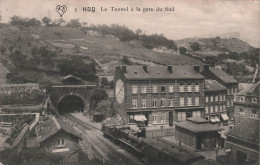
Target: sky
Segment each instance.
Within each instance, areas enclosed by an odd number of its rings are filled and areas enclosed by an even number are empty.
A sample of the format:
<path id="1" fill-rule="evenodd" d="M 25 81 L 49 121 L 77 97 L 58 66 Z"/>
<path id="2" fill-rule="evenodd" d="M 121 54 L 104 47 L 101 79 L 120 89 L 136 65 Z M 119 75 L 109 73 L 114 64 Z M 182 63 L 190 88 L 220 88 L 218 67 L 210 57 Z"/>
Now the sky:
<path id="1" fill-rule="evenodd" d="M 114 24 L 124 25 L 133 30 L 140 28 L 147 34 L 161 34 L 170 39 L 177 40 L 190 37 L 209 37 L 232 32 L 239 32 L 241 39 L 256 47 L 260 47 L 260 0 L 94 0 L 11 0 L 0 0 L 0 9 L 3 23 L 9 22 L 11 17 L 15 15 L 23 17 L 34 18 L 40 19 L 45 16 L 49 17 L 53 20 L 61 18 L 56 9 L 57 5 L 67 5 L 67 11 L 63 14 L 62 18 L 67 21 L 74 19 L 79 19 L 90 24 L 105 24 L 109 25 Z M 83 7 L 95 7 L 95 12 L 83 12 Z M 120 8 L 124 8 L 128 7 L 128 11 L 111 11 L 111 7 Z M 154 9 L 154 11 L 143 12 L 144 7 Z M 165 7 L 174 8 L 174 11 L 164 11 Z M 155 11 L 157 7 L 162 8 L 163 11 Z M 101 11 L 101 8 L 107 8 L 107 11 Z M 140 8 L 140 11 L 136 11 L 136 7 Z M 135 11 L 130 11 L 132 6 Z"/>

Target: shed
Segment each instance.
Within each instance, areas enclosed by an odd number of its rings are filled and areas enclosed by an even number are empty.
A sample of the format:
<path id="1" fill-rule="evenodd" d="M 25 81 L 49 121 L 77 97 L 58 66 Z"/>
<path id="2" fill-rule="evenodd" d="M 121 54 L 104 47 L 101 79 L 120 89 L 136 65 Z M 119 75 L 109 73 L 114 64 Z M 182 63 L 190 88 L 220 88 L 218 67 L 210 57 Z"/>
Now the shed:
<path id="1" fill-rule="evenodd" d="M 220 139 L 220 134 L 217 132 L 222 130 L 224 129 L 209 123 L 210 122 L 202 118 L 196 117 L 190 117 L 192 118 L 187 118 L 186 121 L 183 121 L 177 124 L 176 125 L 176 140 L 180 141 L 185 144 L 195 149 L 203 150 L 207 150 L 214 149 L 218 143 Z"/>
<path id="2" fill-rule="evenodd" d="M 94 122 L 99 123 L 97 122 L 102 122 L 104 117 L 104 115 L 100 112 L 94 112 L 93 114 L 93 118 Z"/>

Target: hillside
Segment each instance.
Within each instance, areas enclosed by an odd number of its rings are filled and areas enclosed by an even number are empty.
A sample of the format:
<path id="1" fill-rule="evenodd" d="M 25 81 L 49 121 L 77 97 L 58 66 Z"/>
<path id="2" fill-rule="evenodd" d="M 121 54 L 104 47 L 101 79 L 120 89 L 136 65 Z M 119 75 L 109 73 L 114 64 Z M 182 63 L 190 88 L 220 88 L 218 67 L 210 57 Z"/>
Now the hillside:
<path id="1" fill-rule="evenodd" d="M 129 59 L 133 59 L 134 63 L 138 64 L 142 64 L 146 63 L 156 65 L 158 64 L 163 65 L 193 65 L 202 64 L 202 62 L 187 56 L 180 55 L 176 52 L 172 53 L 173 54 L 155 52 L 142 46 L 142 45 L 135 41 L 127 42 L 123 42 L 115 37 L 107 36 L 93 36 L 85 35 L 79 28 L 55 27 L 16 27 L 9 25 L 5 25 L 0 28 L 0 45 L 7 49 L 0 57 L 2 63 L 10 70 L 17 72 L 17 76 L 25 78 L 29 81 L 33 81 L 43 83 L 57 83 L 62 76 L 58 67 L 58 64 L 63 58 L 68 60 L 76 57 L 82 59 L 86 64 L 94 61 L 97 71 L 108 72 L 113 72 L 114 68 L 122 63 L 121 61 L 124 56 L 129 57 Z M 14 64 L 11 54 L 15 54 L 17 49 L 23 55 L 17 55 L 15 57 L 26 58 L 26 65 L 31 62 L 30 68 L 20 65 Z M 40 51 L 42 47 L 46 48 L 51 54 L 51 56 L 48 55 L 49 59 L 43 54 L 38 57 L 39 52 L 33 53 L 33 49 Z M 36 62 L 39 58 L 46 61 Z M 19 59 L 16 63 L 20 63 Z"/>
<path id="2" fill-rule="evenodd" d="M 253 49 L 254 48 L 247 43 L 241 40 L 235 38 L 231 38 L 229 39 L 216 37 L 214 38 L 188 38 L 180 40 L 176 40 L 175 43 L 176 43 L 178 47 L 185 47 L 191 55 L 198 56 L 203 58 L 205 56 L 217 56 L 218 54 L 230 52 L 236 52 L 238 53 L 247 52 L 247 53 Z M 193 51 L 191 47 L 191 44 L 196 42 L 200 44 L 201 49 L 197 51 Z"/>

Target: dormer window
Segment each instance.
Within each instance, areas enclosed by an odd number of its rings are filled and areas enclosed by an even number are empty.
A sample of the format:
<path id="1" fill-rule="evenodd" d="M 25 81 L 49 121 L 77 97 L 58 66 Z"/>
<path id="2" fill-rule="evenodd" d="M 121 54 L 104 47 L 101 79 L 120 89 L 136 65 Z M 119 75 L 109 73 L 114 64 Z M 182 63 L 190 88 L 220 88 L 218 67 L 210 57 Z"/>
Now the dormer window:
<path id="1" fill-rule="evenodd" d="M 65 145 L 65 140 L 63 139 L 58 139 L 57 143 L 57 147 L 64 147 Z"/>
<path id="2" fill-rule="evenodd" d="M 252 102 L 253 104 L 257 104 L 257 98 L 252 98 Z"/>
<path id="3" fill-rule="evenodd" d="M 245 97 L 240 97 L 239 102 L 244 102 L 245 101 Z"/>

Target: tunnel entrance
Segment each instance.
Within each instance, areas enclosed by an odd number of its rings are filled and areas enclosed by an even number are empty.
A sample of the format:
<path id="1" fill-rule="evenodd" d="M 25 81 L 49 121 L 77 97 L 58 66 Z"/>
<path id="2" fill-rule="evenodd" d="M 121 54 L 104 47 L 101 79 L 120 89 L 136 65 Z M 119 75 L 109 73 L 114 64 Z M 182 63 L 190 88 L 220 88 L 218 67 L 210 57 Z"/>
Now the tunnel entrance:
<path id="1" fill-rule="evenodd" d="M 58 112 L 61 114 L 68 113 L 72 113 L 76 111 L 79 112 L 81 111 L 82 113 L 84 110 L 84 101 L 78 96 L 72 95 L 68 95 L 70 96 L 65 96 L 58 104 Z"/>

